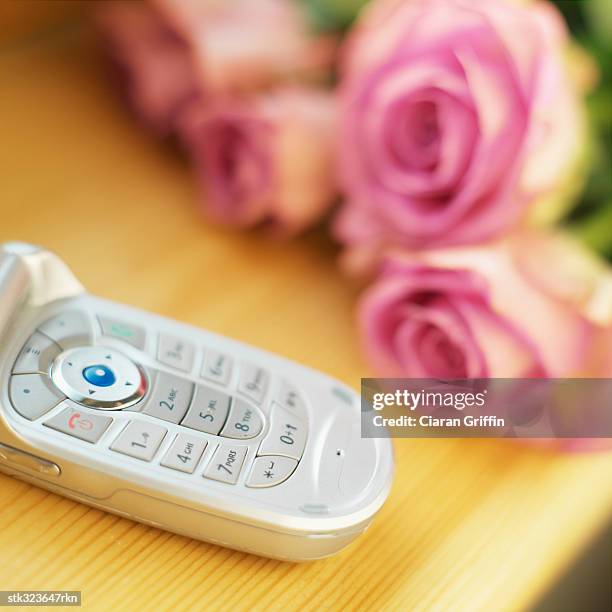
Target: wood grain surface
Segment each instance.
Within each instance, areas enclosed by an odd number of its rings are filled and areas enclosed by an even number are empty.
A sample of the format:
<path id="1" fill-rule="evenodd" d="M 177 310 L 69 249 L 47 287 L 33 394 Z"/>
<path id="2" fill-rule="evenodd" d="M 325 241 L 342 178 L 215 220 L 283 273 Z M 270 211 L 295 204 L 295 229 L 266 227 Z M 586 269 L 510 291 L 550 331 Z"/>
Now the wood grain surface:
<path id="1" fill-rule="evenodd" d="M 323 561 L 297 565 L 260 558 L 170 534 L 72 502 L 5 476 L 0 476 L 0 589 L 81 589 L 86 610 L 253 609 L 487 610 L 524 610 L 545 590 L 610 516 L 612 508 L 612 455 L 563 456 L 511 442 L 454 440 L 400 440 L 396 442 L 397 476 L 389 501 L 367 533 L 341 554 Z M 276 243 L 259 233 L 239 233 L 211 227 L 198 214 L 196 193 L 185 163 L 175 151 L 153 140 L 127 113 L 109 82 L 89 29 L 76 23 L 0 51 L 0 186 L 0 240 L 24 240 L 42 244 L 60 253 L 92 292 L 244 340 L 319 368 L 358 388 L 360 376 L 370 374 L 360 356 L 354 320 L 356 289 L 335 268 L 335 252 L 322 235 L 315 234 L 291 243 Z"/>

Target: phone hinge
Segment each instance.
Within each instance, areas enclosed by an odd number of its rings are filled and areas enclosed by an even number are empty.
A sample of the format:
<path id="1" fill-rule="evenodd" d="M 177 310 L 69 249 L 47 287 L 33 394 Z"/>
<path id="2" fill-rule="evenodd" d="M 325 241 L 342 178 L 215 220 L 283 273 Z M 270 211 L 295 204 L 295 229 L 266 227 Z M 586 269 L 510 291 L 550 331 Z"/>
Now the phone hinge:
<path id="1" fill-rule="evenodd" d="M 84 292 L 84 288 L 65 263 L 55 254 L 39 247 L 25 243 L 14 243 L 3 244 L 0 252 L 9 257 L 13 256 L 18 258 L 25 268 L 29 281 L 28 302 L 34 306 L 40 306 L 56 300 L 72 297 Z"/>
<path id="2" fill-rule="evenodd" d="M 6 326 L 13 316 L 26 300 L 29 292 L 30 278 L 27 267 L 19 256 L 8 254 L 2 255 L 0 251 L 0 336 L 4 331 Z"/>

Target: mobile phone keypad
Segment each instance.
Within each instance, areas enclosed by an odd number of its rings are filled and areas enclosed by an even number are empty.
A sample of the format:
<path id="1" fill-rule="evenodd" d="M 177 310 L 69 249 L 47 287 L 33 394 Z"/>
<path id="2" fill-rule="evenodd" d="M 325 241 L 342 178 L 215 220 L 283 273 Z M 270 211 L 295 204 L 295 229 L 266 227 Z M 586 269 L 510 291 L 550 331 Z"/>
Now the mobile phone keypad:
<path id="1" fill-rule="evenodd" d="M 246 486 L 256 488 L 276 486 L 287 480 L 296 469 L 305 449 L 308 432 L 307 410 L 303 397 L 296 387 L 286 381 L 273 381 L 269 371 L 250 361 L 239 361 L 226 353 L 166 334 L 157 336 L 154 357 L 161 366 L 145 368 L 126 355 L 135 349 L 142 350 L 151 345 L 144 327 L 111 317 L 97 316 L 101 338 L 112 338 L 111 347 L 94 345 L 90 316 L 83 312 L 67 311 L 44 322 L 23 347 L 15 362 L 9 389 L 12 404 L 20 415 L 34 421 L 62 404 L 63 409 L 43 422 L 45 426 L 91 444 L 98 443 L 113 422 L 113 416 L 126 408 L 122 414 L 134 414 L 119 433 L 104 437 L 104 445 L 112 451 L 140 461 L 155 462 L 165 468 L 187 475 L 193 474 L 201 463 L 198 473 L 207 479 L 235 486 L 244 471 Z M 199 383 L 193 371 L 197 361 L 199 365 Z M 129 344 L 129 350 L 121 351 L 121 343 Z M 172 443 L 163 442 L 171 435 Z"/>

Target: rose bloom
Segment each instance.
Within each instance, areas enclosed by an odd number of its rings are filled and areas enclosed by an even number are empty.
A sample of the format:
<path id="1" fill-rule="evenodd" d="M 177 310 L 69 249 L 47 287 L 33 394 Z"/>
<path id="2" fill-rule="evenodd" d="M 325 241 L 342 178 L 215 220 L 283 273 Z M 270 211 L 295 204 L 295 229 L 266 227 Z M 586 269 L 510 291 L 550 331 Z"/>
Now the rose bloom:
<path id="1" fill-rule="evenodd" d="M 96 24 L 105 43 L 106 50 L 121 76 L 126 95 L 136 114 L 158 133 L 165 134 L 172 132 L 176 125 L 176 118 L 187 104 L 197 97 L 206 99 L 219 95 L 253 90 L 286 79 L 317 78 L 329 68 L 334 49 L 332 41 L 313 35 L 308 26 L 305 11 L 291 0 L 154 0 L 148 4 L 143 2 L 105 2 L 95 11 Z"/>
<path id="2" fill-rule="evenodd" d="M 536 2 L 523 5 L 502 0 L 378 0 L 367 7 L 346 44 L 342 74 L 339 115 L 342 119 L 339 151 L 342 181 L 348 202 L 337 222 L 337 234 L 349 245 L 401 244 L 410 248 L 465 244 L 491 239 L 523 221 L 536 197 L 548 194 L 574 165 L 584 133 L 581 109 L 562 56 L 569 41 L 562 18 L 551 4 Z"/>
<path id="3" fill-rule="evenodd" d="M 495 243 L 473 247 L 457 247 L 414 253 L 392 252 L 382 264 L 379 278 L 366 292 L 360 303 L 359 317 L 366 353 L 382 375 L 390 377 L 439 377 L 444 378 L 612 376 L 612 271 L 567 237 L 560 235 L 522 233 Z"/>
<path id="4" fill-rule="evenodd" d="M 183 37 L 191 48 L 199 77 L 205 88 L 215 91 L 231 91 L 258 88 L 284 79 L 327 70 L 335 49 L 332 40 L 314 35 L 309 25 L 306 10 L 293 0 L 152 0 L 152 2 Z"/>
<path id="5" fill-rule="evenodd" d="M 319 219 L 334 201 L 335 193 L 334 150 L 333 143 L 335 107 L 332 95 L 322 90 L 298 88 L 284 88 L 243 99 L 220 100 L 215 104 L 192 108 L 181 123 L 181 135 L 190 155 L 203 190 L 203 207 L 212 219 L 222 223 L 240 226 L 267 224 L 284 234 L 292 234 L 309 226 Z"/>
<path id="6" fill-rule="evenodd" d="M 95 13 L 96 24 L 105 44 L 105 49 L 112 62 L 127 100 L 138 117 L 157 133 L 167 134 L 174 128 L 177 117 L 184 107 L 199 96 L 200 89 L 189 48 L 183 39 L 153 10 L 143 2 L 107 2 Z"/>

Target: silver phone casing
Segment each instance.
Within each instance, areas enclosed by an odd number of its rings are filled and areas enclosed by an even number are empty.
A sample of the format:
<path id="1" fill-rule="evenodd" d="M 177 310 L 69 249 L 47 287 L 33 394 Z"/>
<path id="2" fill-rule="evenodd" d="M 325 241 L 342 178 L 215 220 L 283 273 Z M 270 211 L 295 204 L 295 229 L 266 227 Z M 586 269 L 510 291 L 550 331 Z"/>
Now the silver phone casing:
<path id="1" fill-rule="evenodd" d="M 389 439 L 362 439 L 360 433 L 360 396 L 328 376 L 268 352 L 193 327 L 88 295 L 61 260 L 51 253 L 24 244 L 6 248 L 0 264 L 0 375 L 3 381 L 0 397 L 0 444 L 32 456 L 32 461 L 16 461 L 0 451 L 0 470 L 54 492 L 104 510 L 183 535 L 263 556 L 294 561 L 312 560 L 336 553 L 365 531 L 389 494 L 393 473 L 393 450 Z M 8 389 L 12 366 L 25 341 L 42 322 L 65 310 L 83 310 L 91 316 L 102 315 L 135 322 L 147 329 L 147 346 L 144 354 L 114 339 L 103 337 L 97 329 L 95 341 L 119 350 L 146 368 L 165 370 L 156 360 L 156 342 L 160 332 L 182 337 L 205 349 L 215 349 L 261 365 L 278 377 L 293 381 L 307 397 L 309 432 L 305 453 L 295 473 L 282 485 L 260 490 L 205 480 L 200 473 L 187 476 L 162 467 L 158 461 L 150 464 L 128 459 L 107 449 L 109 444 L 133 414 L 126 410 L 108 413 L 117 418 L 98 445 L 92 446 L 23 418 L 11 407 Z M 60 475 L 45 474 L 44 461 L 60 466 Z M 189 378 L 197 383 L 198 363 Z"/>

